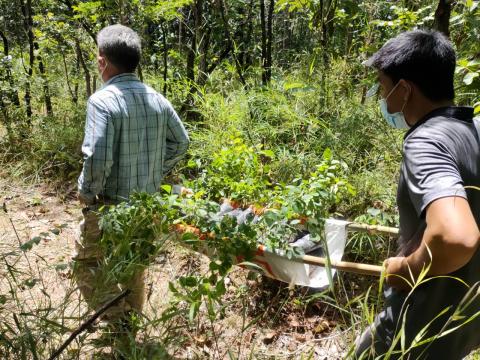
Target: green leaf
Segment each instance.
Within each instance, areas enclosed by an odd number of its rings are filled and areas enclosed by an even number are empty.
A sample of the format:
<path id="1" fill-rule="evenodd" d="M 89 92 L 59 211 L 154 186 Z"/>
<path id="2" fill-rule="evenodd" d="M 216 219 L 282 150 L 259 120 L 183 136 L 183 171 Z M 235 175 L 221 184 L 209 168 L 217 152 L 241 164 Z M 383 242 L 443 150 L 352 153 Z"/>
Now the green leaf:
<path id="1" fill-rule="evenodd" d="M 297 82 L 293 82 L 295 83 L 285 83 L 283 87 L 284 89 L 284 91 L 288 91 L 294 89 L 302 88 L 305 87 L 305 84 Z"/>
<path id="2" fill-rule="evenodd" d="M 31 288 L 40 280 L 36 278 L 30 278 L 32 279 L 28 279 L 23 282 L 24 285 L 30 288 Z"/>
<path id="3" fill-rule="evenodd" d="M 474 113 L 476 114 L 480 113 L 480 102 L 476 102 L 478 103 L 474 104 Z"/>
<path id="4" fill-rule="evenodd" d="M 167 194 L 171 194 L 172 190 L 172 186 L 167 184 L 165 184 L 161 186 L 161 189 L 165 191 Z"/>
<path id="5" fill-rule="evenodd" d="M 22 244 L 20 247 L 21 250 L 26 251 L 32 249 L 33 246 L 39 244 L 41 240 L 41 237 L 37 236 Z"/>
<path id="6" fill-rule="evenodd" d="M 332 159 L 332 152 L 330 148 L 326 148 L 323 153 L 322 158 L 327 161 Z"/>
<path id="7" fill-rule="evenodd" d="M 471 85 L 474 79 L 479 76 L 479 73 L 475 72 L 470 72 L 466 74 L 463 80 L 463 82 L 467 85 Z"/>
<path id="8" fill-rule="evenodd" d="M 69 266 L 70 265 L 63 263 L 59 263 L 61 264 L 56 264 L 55 266 L 55 270 L 58 271 L 62 271 L 66 270 Z"/>
<path id="9" fill-rule="evenodd" d="M 193 322 L 198 312 L 199 307 L 200 303 L 198 302 L 193 302 L 190 307 L 189 316 L 189 317 L 190 322 Z"/>
<path id="10" fill-rule="evenodd" d="M 273 158 L 275 154 L 272 150 L 262 150 L 260 153 L 265 156 L 271 158 Z"/>
<path id="11" fill-rule="evenodd" d="M 178 294 L 178 291 L 175 286 L 172 282 L 169 282 L 168 286 L 169 288 L 169 290 L 171 293 Z"/>

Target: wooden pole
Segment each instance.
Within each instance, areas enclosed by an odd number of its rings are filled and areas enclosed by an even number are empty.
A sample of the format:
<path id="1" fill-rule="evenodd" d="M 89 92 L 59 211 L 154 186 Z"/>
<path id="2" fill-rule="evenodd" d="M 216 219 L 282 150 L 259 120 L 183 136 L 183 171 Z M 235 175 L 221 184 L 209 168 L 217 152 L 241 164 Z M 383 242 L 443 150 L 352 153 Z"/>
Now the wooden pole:
<path id="1" fill-rule="evenodd" d="M 324 267 L 329 266 L 332 268 L 339 270 L 358 274 L 375 276 L 380 277 L 382 270 L 382 266 L 342 261 L 337 261 L 331 260 L 330 262 L 325 258 L 312 256 L 308 255 L 304 255 L 304 256 L 296 258 L 299 261 L 306 264 L 320 266 Z"/>
<path id="2" fill-rule="evenodd" d="M 393 236 L 398 236 L 399 232 L 398 228 L 383 226 L 377 225 L 359 224 L 355 223 L 351 223 L 347 225 L 347 229 L 351 231 L 354 231 L 367 232 L 370 234 L 374 233 L 378 233 L 385 234 Z"/>

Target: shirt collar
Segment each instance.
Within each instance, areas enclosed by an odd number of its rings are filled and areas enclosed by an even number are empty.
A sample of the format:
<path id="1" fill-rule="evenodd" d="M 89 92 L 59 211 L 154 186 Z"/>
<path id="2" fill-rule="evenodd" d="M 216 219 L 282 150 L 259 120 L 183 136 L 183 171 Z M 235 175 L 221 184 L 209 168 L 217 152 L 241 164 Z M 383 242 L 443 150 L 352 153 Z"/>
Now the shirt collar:
<path id="1" fill-rule="evenodd" d="M 404 136 L 404 140 L 417 128 L 426 122 L 431 118 L 441 116 L 441 117 L 454 118 L 463 121 L 471 122 L 473 117 L 474 111 L 472 107 L 460 106 L 448 106 L 435 109 L 427 114 L 413 125 L 407 132 Z"/>
<path id="2" fill-rule="evenodd" d="M 116 83 L 128 81 L 140 81 L 134 73 L 122 73 L 117 75 L 116 75 L 111 78 L 106 82 L 104 83 L 104 87 L 111 84 Z"/>

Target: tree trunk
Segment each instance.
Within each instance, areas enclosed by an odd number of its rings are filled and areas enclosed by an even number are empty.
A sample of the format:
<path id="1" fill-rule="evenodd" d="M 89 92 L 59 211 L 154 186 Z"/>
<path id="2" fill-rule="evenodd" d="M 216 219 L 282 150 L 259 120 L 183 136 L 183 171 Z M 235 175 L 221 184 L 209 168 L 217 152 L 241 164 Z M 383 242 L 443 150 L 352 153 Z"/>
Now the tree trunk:
<path id="1" fill-rule="evenodd" d="M 272 59 L 273 37 L 273 15 L 275 3 L 275 0 L 270 0 L 270 2 L 267 20 L 267 34 L 266 69 L 266 79 L 268 83 L 271 81 L 272 67 L 273 64 Z"/>
<path id="2" fill-rule="evenodd" d="M 74 93 L 74 98 L 76 99 L 75 103 L 79 102 L 78 101 L 78 100 L 79 81 L 75 79 Z M 80 72 L 80 61 L 78 52 L 76 52 L 76 66 L 75 64 L 76 70 L 76 74 L 79 74 Z"/>
<path id="3" fill-rule="evenodd" d="M 140 81 L 143 82 L 143 73 L 141 64 L 139 63 L 137 67 L 137 71 L 138 75 Z"/>
<path id="4" fill-rule="evenodd" d="M 229 24 L 227 12 L 227 9 L 225 5 L 224 0 L 219 0 L 221 16 L 224 26 L 225 36 L 227 40 L 227 44 L 226 49 L 232 49 L 232 55 L 234 59 L 236 70 L 240 80 L 243 86 L 247 86 L 245 79 L 243 75 L 242 67 L 237 55 L 236 49 L 233 45 L 233 41 Z"/>
<path id="5" fill-rule="evenodd" d="M 204 86 L 207 78 L 207 56 L 209 44 L 210 36 L 210 31 L 204 31 L 203 14 L 203 0 L 197 0 L 195 4 L 195 40 L 197 48 L 196 51 L 199 57 L 198 65 L 197 86 Z"/>
<path id="6" fill-rule="evenodd" d="M 331 0 L 328 4 L 328 8 L 325 15 L 325 19 L 322 20 L 323 42 L 324 65 L 327 66 L 329 62 L 328 54 L 329 52 L 328 46 L 329 47 L 330 40 L 333 36 L 334 28 L 334 18 L 337 4 L 337 0 Z"/>
<path id="7" fill-rule="evenodd" d="M 261 34 L 262 40 L 261 55 L 262 77 L 262 83 L 264 86 L 268 84 L 267 71 L 266 73 L 267 57 L 267 34 L 265 14 L 265 2 L 264 0 L 260 0 L 260 12 Z"/>
<path id="8" fill-rule="evenodd" d="M 195 67 L 194 69 L 195 62 L 196 42 L 196 38 L 194 33 L 190 29 L 189 33 L 190 37 L 190 46 L 187 46 L 187 61 L 186 76 L 189 81 L 193 84 L 195 81 Z"/>
<path id="9" fill-rule="evenodd" d="M 92 93 L 91 86 L 91 79 L 90 72 L 84 60 L 84 59 L 80 45 L 78 39 L 75 39 L 75 43 L 76 47 L 77 57 L 84 72 L 85 76 L 86 93 L 86 97 L 89 98 L 90 97 Z"/>
<path id="10" fill-rule="evenodd" d="M 246 36 L 244 43 L 246 44 L 250 44 L 251 42 L 252 37 L 254 28 L 254 19 L 252 19 L 252 14 L 254 14 L 254 0 L 251 0 L 249 8 L 248 17 L 248 28 Z M 253 63 L 252 58 L 250 53 L 246 48 L 245 51 L 245 57 L 244 68 L 245 70 L 254 64 Z"/>
<path id="11" fill-rule="evenodd" d="M 77 104 L 77 100 L 78 100 L 75 93 L 72 89 L 69 76 L 68 69 L 65 56 L 65 52 L 63 51 L 61 51 L 62 57 L 65 73 L 65 78 L 70 95 L 71 95 L 72 101 L 75 104 Z"/>
<path id="12" fill-rule="evenodd" d="M 127 16 L 126 16 L 124 0 L 119 0 L 119 6 L 118 4 L 119 12 L 119 18 L 120 24 L 125 25 L 127 24 Z"/>
<path id="13" fill-rule="evenodd" d="M 53 116 L 53 111 L 48 81 L 45 69 L 41 55 L 37 55 L 38 64 L 41 78 L 42 78 L 44 96 L 45 106 L 46 104 L 47 115 L 52 116 Z M 39 52 L 39 46 L 37 42 L 34 42 L 34 47 L 38 54 Z"/>
<path id="14" fill-rule="evenodd" d="M 168 54 L 167 39 L 167 35 L 164 23 L 162 23 L 161 26 L 162 34 L 163 54 L 163 95 L 167 97 L 167 87 L 168 67 Z"/>
<path id="15" fill-rule="evenodd" d="M 31 80 L 33 75 L 34 59 L 35 61 L 34 50 L 34 45 L 33 26 L 33 22 L 31 14 L 31 0 L 26 0 L 26 4 L 24 0 L 21 0 L 21 10 L 23 15 L 24 21 L 24 29 L 27 34 L 29 46 L 29 66 L 26 70 L 27 74 L 27 78 L 25 86 L 25 97 L 24 95 L 26 109 L 27 119 L 27 126 L 31 126 L 32 111 L 31 102 Z"/>
<path id="16" fill-rule="evenodd" d="M 440 0 L 436 9 L 434 17 L 433 29 L 442 32 L 445 36 L 449 37 L 450 35 L 449 27 L 450 17 L 453 5 L 454 5 L 454 1 L 450 0 Z"/>
<path id="17" fill-rule="evenodd" d="M 11 90 L 8 96 L 13 104 L 17 106 L 20 106 L 20 102 L 18 92 L 15 88 L 15 84 L 11 70 L 10 64 L 6 71 L 6 75 L 8 83 L 9 83 Z M 4 56 L 7 57 L 9 56 L 9 45 L 8 40 L 5 34 L 1 31 L 0 30 L 0 35 L 2 38 L 4 49 Z"/>

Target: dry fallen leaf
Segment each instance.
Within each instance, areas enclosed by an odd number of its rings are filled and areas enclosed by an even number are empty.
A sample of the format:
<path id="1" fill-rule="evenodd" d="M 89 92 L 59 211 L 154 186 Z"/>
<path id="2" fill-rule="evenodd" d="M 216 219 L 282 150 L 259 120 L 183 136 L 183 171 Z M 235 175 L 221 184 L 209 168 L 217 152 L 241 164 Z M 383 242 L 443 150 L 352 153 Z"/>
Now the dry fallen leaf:
<path id="1" fill-rule="evenodd" d="M 269 344 L 272 343 L 276 336 L 278 335 L 276 331 L 270 331 L 264 336 L 263 341 L 265 344 Z"/>
<path id="2" fill-rule="evenodd" d="M 306 339 L 306 335 L 305 334 L 301 334 L 295 333 L 293 336 L 296 341 L 300 342 L 304 342 L 308 339 Z"/>
<path id="3" fill-rule="evenodd" d="M 206 342 L 206 338 L 205 335 L 198 335 L 200 336 L 195 336 L 193 337 L 196 343 L 200 345 L 204 344 Z"/>
<path id="4" fill-rule="evenodd" d="M 330 325 L 330 323 L 326 320 L 321 320 L 321 322 L 313 329 L 313 333 L 315 334 L 319 334 L 329 329 Z"/>
<path id="5" fill-rule="evenodd" d="M 292 327 L 299 327 L 300 325 L 299 321 L 298 320 L 295 315 L 294 316 L 293 314 L 288 317 L 289 325 Z"/>

